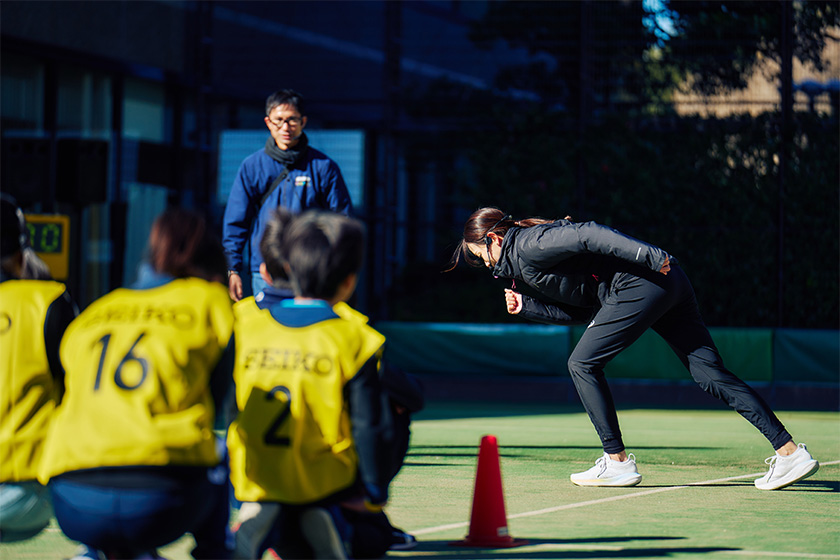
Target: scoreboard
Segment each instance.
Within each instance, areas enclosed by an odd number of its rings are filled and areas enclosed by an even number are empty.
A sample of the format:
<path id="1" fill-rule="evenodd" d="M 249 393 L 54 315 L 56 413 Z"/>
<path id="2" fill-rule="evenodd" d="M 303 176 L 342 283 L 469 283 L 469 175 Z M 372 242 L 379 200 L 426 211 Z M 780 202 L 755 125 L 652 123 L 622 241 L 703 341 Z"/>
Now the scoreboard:
<path id="1" fill-rule="evenodd" d="M 57 214 L 25 214 L 31 246 L 38 255 L 49 267 L 53 278 L 60 280 L 67 280 L 69 271 L 69 255 L 70 225 L 69 216 Z"/>

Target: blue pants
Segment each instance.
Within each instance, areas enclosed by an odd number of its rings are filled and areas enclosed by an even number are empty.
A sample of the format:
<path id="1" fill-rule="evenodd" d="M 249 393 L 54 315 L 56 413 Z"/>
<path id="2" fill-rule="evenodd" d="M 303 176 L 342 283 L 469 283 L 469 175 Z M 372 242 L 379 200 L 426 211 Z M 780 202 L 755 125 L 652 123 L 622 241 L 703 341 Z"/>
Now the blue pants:
<path id="1" fill-rule="evenodd" d="M 251 284 L 252 286 L 252 295 L 256 296 L 262 291 L 266 288 L 267 284 L 258 272 L 252 274 Z"/>
<path id="2" fill-rule="evenodd" d="M 62 530 L 68 538 L 118 557 L 131 557 L 142 552 L 148 552 L 177 540 L 186 533 L 192 533 L 197 545 L 192 553 L 195 558 L 231 558 L 232 548 L 228 525 L 229 519 L 228 492 L 226 470 L 223 466 L 213 469 L 195 468 L 193 476 L 180 475 L 168 479 L 156 473 L 146 485 L 140 485 L 136 476 L 132 477 L 132 485 L 103 485 L 101 481 L 73 476 L 57 477 L 49 483 L 55 515 Z"/>
<path id="3" fill-rule="evenodd" d="M 608 293 L 593 320 L 570 355 L 568 367 L 578 393 L 607 453 L 620 453 L 624 448 L 615 407 L 604 373 L 604 368 L 611 359 L 634 342 L 649 328 L 658 333 L 669 345 L 704 391 L 725 402 L 755 426 L 776 449 L 788 442 L 791 436 L 766 403 L 750 386 L 726 369 L 709 332 L 701 318 L 693 289 L 686 275 L 679 266 L 673 265 L 667 276 L 655 272 L 645 273 L 643 277 L 627 272 L 618 272 L 611 280 Z"/>

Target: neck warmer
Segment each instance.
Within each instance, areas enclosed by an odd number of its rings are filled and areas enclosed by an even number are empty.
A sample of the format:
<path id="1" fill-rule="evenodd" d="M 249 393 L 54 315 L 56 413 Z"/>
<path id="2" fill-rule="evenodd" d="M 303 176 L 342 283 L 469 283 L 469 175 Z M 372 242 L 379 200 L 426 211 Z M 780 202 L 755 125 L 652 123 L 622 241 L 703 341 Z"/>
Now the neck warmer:
<path id="1" fill-rule="evenodd" d="M 271 158 L 289 168 L 293 167 L 296 162 L 301 158 L 308 148 L 308 139 L 305 133 L 302 133 L 296 145 L 286 150 L 281 150 L 272 137 L 268 137 L 265 147 L 265 151 Z"/>

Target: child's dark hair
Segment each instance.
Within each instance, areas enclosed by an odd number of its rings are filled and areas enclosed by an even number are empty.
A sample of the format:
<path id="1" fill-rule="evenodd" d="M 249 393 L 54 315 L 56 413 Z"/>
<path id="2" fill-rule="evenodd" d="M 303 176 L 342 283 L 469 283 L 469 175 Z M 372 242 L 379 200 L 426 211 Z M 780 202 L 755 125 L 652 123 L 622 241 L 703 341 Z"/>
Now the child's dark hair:
<path id="1" fill-rule="evenodd" d="M 293 218 L 283 229 L 280 256 L 287 269 L 292 286 L 296 296 L 330 300 L 337 294 L 341 284 L 349 276 L 358 272 L 362 264 L 366 236 L 364 225 L 358 220 L 328 211 L 310 210 Z M 262 253 L 268 269 L 268 258 L 275 259 L 275 252 Z"/>
<path id="2" fill-rule="evenodd" d="M 52 279 L 51 273 L 46 263 L 35 253 L 30 244 L 29 233 L 24 214 L 14 198 L 4 193 L 0 193 L 0 244 L 0 265 L 8 274 L 21 279 L 44 280 Z"/>
<path id="3" fill-rule="evenodd" d="M 282 207 L 279 207 L 272 212 L 270 218 L 267 222 L 260 242 L 259 249 L 268 273 L 276 283 L 279 280 L 287 280 L 288 276 L 285 267 L 285 258 L 283 252 L 283 236 L 286 229 L 294 216 L 286 209 Z"/>
<path id="4" fill-rule="evenodd" d="M 168 274 L 176 278 L 196 277 L 211 281 L 223 281 L 226 274 L 227 266 L 223 248 L 219 240 L 210 230 L 203 216 L 194 211 L 178 208 L 171 208 L 160 214 L 153 224 L 148 243 L 149 263 L 158 272 Z"/>

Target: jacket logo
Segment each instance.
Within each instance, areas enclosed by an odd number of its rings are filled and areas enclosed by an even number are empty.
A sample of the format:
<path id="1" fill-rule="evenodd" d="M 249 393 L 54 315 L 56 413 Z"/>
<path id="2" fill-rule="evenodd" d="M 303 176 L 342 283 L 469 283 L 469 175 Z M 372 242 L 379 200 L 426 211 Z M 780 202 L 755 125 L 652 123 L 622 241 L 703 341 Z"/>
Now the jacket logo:
<path id="1" fill-rule="evenodd" d="M 295 187 L 301 187 L 305 188 L 313 182 L 310 176 L 303 175 L 295 177 Z"/>

